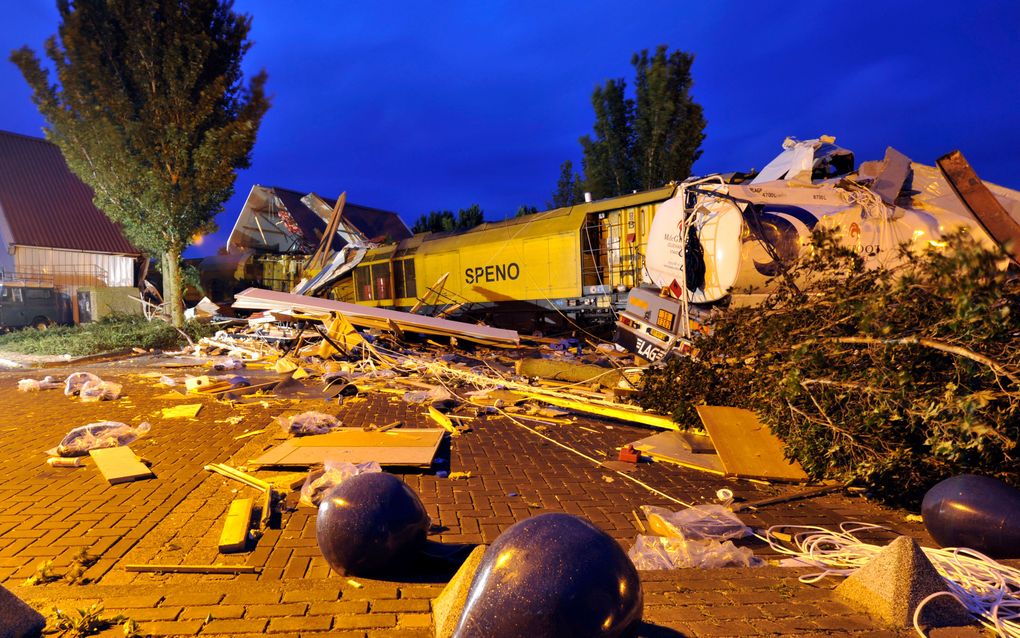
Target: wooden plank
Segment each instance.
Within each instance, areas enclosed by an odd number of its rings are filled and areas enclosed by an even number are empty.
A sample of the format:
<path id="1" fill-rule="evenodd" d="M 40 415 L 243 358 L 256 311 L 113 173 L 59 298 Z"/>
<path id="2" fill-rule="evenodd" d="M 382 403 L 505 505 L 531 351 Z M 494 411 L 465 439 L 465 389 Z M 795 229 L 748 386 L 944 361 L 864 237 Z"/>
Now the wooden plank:
<path id="1" fill-rule="evenodd" d="M 691 450 L 684 439 L 686 433 L 669 431 L 657 434 L 631 443 L 633 447 L 644 455 L 660 462 L 665 462 L 720 475 L 724 474 L 723 466 L 719 456 L 713 453 L 697 453 Z"/>
<path id="2" fill-rule="evenodd" d="M 385 466 L 402 466 L 425 467 L 430 466 L 441 442 L 445 431 L 436 429 L 420 430 L 397 430 L 383 433 L 357 430 L 358 435 L 374 435 L 379 438 L 407 433 L 418 433 L 412 437 L 403 437 L 404 445 L 398 446 L 390 444 L 384 446 L 374 445 L 301 445 L 314 437 L 302 437 L 289 440 L 267 451 L 259 457 L 249 461 L 249 466 L 306 467 L 322 464 L 328 461 L 344 461 L 355 463 L 375 461 Z M 335 440 L 344 441 L 339 435 L 349 432 L 335 432 L 318 437 L 331 437 Z M 347 439 L 362 443 L 368 442 L 366 438 L 360 436 Z"/>
<path id="3" fill-rule="evenodd" d="M 229 553 L 242 551 L 246 548 L 254 503 L 252 498 L 233 499 L 230 505 L 219 540 L 219 553 Z"/>
<path id="4" fill-rule="evenodd" d="M 832 492 L 844 490 L 846 486 L 841 484 L 835 485 L 827 485 L 800 492 L 793 493 L 742 504 L 730 508 L 735 513 L 747 510 L 753 510 L 770 505 L 790 502 L 810 498 L 827 494 Z"/>
<path id="5" fill-rule="evenodd" d="M 138 459 L 136 455 L 126 445 L 117 447 L 92 450 L 89 453 L 100 471 L 110 484 L 117 484 L 147 478 L 154 476 L 150 469 Z"/>
<path id="6" fill-rule="evenodd" d="M 567 409 L 594 415 L 670 430 L 680 430 L 679 426 L 668 417 L 629 408 L 622 405 L 618 407 L 569 399 L 530 392 L 519 392 L 522 396 Z"/>
<path id="7" fill-rule="evenodd" d="M 430 417 L 437 423 L 451 434 L 451 436 L 460 436 L 460 431 L 453 425 L 452 420 L 432 406 L 429 406 L 428 411 Z"/>
<path id="8" fill-rule="evenodd" d="M 154 564 L 150 565 L 128 564 L 123 568 L 128 572 L 159 573 L 184 573 L 207 574 L 244 574 L 259 573 L 260 569 L 254 566 L 244 565 L 188 565 Z"/>
<path id="9" fill-rule="evenodd" d="M 195 418 L 203 406 L 202 404 L 180 404 L 175 406 L 162 409 L 162 419 L 179 418 Z"/>
<path id="10" fill-rule="evenodd" d="M 1020 264 L 1020 224 L 1009 213 L 979 177 L 961 153 L 957 150 L 941 157 L 935 162 L 953 189 L 965 205 L 994 240 L 1008 249 L 1008 253 L 1014 262 Z"/>
<path id="11" fill-rule="evenodd" d="M 326 434 L 296 437 L 290 441 L 296 447 L 379 447 L 383 448 L 394 447 L 433 447 L 442 436 L 443 431 L 433 428 L 410 428 L 384 432 L 376 431 L 366 431 L 360 428 L 337 428 Z"/>
<path id="12" fill-rule="evenodd" d="M 799 463 L 786 461 L 782 442 L 760 421 L 755 413 L 739 408 L 716 406 L 697 406 L 697 411 L 717 451 L 726 475 L 731 476 L 777 481 L 801 482 L 809 480 Z"/>

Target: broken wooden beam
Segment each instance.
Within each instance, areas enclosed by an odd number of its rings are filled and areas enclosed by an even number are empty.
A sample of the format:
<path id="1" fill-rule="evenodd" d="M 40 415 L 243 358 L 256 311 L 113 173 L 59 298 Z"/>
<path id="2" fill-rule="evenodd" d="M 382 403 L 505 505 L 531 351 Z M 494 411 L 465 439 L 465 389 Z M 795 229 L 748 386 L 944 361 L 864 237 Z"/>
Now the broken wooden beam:
<path id="1" fill-rule="evenodd" d="M 128 572 L 151 573 L 182 573 L 205 574 L 246 574 L 259 573 L 260 567 L 245 565 L 189 565 L 155 564 L 148 565 L 128 564 L 123 568 Z"/>
<path id="2" fill-rule="evenodd" d="M 515 367 L 517 375 L 583 384 L 596 383 L 605 388 L 617 388 L 622 381 L 627 382 L 618 369 L 606 368 L 595 365 L 555 359 L 529 358 L 516 361 Z"/>
<path id="3" fill-rule="evenodd" d="M 1007 250 L 1010 258 L 1020 265 L 1020 224 L 1014 219 L 986 185 L 977 175 L 960 151 L 956 150 L 937 159 L 936 164 L 959 198 L 993 239 Z"/>
<path id="4" fill-rule="evenodd" d="M 454 337 L 489 345 L 506 347 L 519 345 L 519 335 L 514 331 L 419 315 L 382 308 L 373 307 L 255 288 L 249 288 L 235 296 L 233 307 L 242 309 L 299 312 L 326 317 L 331 313 L 340 313 L 354 326 L 390 330 L 390 320 L 403 331 Z"/>
<path id="5" fill-rule="evenodd" d="M 220 553 L 230 553 L 244 551 L 247 544 L 254 502 L 251 498 L 233 499 L 229 507 L 220 536 L 218 546 Z"/>
<path id="6" fill-rule="evenodd" d="M 827 485 L 790 494 L 783 495 L 737 505 L 730 508 L 735 514 L 747 510 L 752 510 L 771 505 L 791 502 L 823 495 L 843 490 L 845 486 L 841 484 L 836 485 Z"/>

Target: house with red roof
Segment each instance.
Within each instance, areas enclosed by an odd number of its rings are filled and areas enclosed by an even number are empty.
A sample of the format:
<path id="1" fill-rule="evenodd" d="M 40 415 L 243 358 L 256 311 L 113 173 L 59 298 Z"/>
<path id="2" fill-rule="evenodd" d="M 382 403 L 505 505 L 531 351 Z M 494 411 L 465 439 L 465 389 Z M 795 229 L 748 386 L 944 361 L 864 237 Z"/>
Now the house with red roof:
<path id="1" fill-rule="evenodd" d="M 43 139 L 0 130 L 0 282 L 25 282 L 29 285 L 54 287 L 62 303 L 60 321 L 89 321 L 114 311 L 138 312 L 141 305 L 129 298 L 137 295 L 136 279 L 141 253 L 125 237 L 121 229 L 93 204 L 93 191 L 71 172 L 57 146 Z"/>

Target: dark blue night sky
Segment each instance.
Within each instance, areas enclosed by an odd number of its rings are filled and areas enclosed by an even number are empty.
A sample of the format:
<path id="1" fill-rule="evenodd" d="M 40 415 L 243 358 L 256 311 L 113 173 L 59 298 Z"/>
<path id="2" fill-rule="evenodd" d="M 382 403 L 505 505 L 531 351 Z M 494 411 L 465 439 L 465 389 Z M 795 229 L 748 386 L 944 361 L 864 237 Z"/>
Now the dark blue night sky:
<path id="1" fill-rule="evenodd" d="M 926 164 L 959 147 L 984 179 L 1020 189 L 1020 2 L 991 2 L 691 2 L 370 2 L 237 0 L 235 9 L 253 15 L 253 46 L 245 63 L 248 70 L 267 69 L 274 101 L 260 132 L 251 168 L 239 173 L 234 195 L 219 218 L 221 230 L 192 253 L 208 254 L 221 245 L 251 185 L 257 183 L 334 196 L 346 189 L 349 201 L 399 212 L 409 224 L 424 211 L 481 205 L 489 219 L 501 219 L 523 204 L 545 208 L 564 159 L 580 160 L 579 137 L 590 131 L 593 119 L 590 98 L 593 87 L 609 78 L 632 78 L 631 54 L 661 44 L 695 53 L 693 96 L 703 105 L 708 123 L 704 153 L 694 170 L 700 174 L 760 167 L 776 154 L 785 135 L 809 138 L 831 133 L 860 160 L 880 158 L 888 144 Z M 0 86 L 5 97 L 0 129 L 40 136 L 43 123 L 16 68 L 6 58 L 10 50 L 25 43 L 40 52 L 44 39 L 56 31 L 57 15 L 53 0 L 23 0 L 8 7 L 0 31 Z"/>

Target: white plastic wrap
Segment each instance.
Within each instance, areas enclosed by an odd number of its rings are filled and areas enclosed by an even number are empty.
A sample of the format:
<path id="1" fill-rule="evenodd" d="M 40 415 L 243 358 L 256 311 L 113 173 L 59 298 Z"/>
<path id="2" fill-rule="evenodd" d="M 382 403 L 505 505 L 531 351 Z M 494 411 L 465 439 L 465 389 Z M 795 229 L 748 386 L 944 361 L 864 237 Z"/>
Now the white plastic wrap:
<path id="1" fill-rule="evenodd" d="M 97 376 L 93 374 L 85 372 L 75 372 L 68 376 L 65 382 L 65 387 L 64 392 L 65 396 L 73 396 L 78 395 L 84 385 L 88 382 L 101 382 L 102 380 Z"/>
<path id="2" fill-rule="evenodd" d="M 56 380 L 51 376 L 45 376 L 42 380 L 28 379 L 21 379 L 18 383 L 18 390 L 24 392 L 32 392 L 51 389 L 56 389 L 62 387 L 62 383 Z"/>
<path id="3" fill-rule="evenodd" d="M 748 548 L 735 546 L 732 541 L 721 542 L 714 540 L 691 540 L 658 536 L 638 535 L 634 545 L 627 554 L 638 570 L 665 570 L 685 568 L 695 568 L 710 569 L 728 567 L 757 567 L 764 564 L 763 560 L 754 556 L 753 551 Z"/>
<path id="4" fill-rule="evenodd" d="M 317 508 L 323 496 L 335 486 L 352 477 L 359 474 L 381 472 L 382 468 L 376 461 L 364 462 L 366 463 L 355 464 L 348 462 L 326 462 L 322 471 L 310 473 L 301 490 L 299 504 Z"/>
<path id="5" fill-rule="evenodd" d="M 327 433 L 333 429 L 340 426 L 340 421 L 334 416 L 314 411 L 310 411 L 291 417 L 279 417 L 279 421 L 284 429 L 289 433 L 299 436 L 322 434 Z"/>
<path id="6" fill-rule="evenodd" d="M 744 537 L 752 533 L 731 510 L 717 504 L 702 504 L 676 512 L 664 508 L 652 506 L 640 506 L 649 523 L 649 532 L 661 536 L 694 540 L 712 539 L 719 540 Z"/>
<path id="7" fill-rule="evenodd" d="M 80 388 L 80 398 L 82 402 L 95 402 L 107 400 L 116 400 L 120 397 L 122 389 L 121 384 L 104 381 L 93 381 L 89 380 Z"/>
<path id="8" fill-rule="evenodd" d="M 135 428 L 121 422 L 109 421 L 103 421 L 75 428 L 66 435 L 55 450 L 57 455 L 63 457 L 74 457 L 87 455 L 89 450 L 113 447 L 129 444 L 150 431 L 151 425 L 145 421 Z"/>

